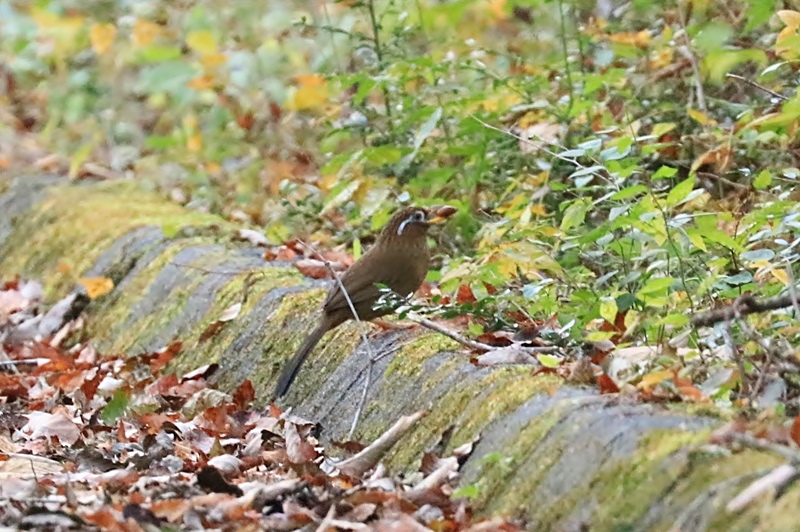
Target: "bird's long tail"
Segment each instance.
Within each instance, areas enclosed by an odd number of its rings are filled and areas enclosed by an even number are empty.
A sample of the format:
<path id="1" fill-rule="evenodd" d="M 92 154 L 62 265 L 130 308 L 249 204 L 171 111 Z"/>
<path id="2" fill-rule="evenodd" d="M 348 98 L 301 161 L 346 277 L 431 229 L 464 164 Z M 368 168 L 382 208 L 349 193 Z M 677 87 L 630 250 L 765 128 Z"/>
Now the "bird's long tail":
<path id="1" fill-rule="evenodd" d="M 318 326 L 310 333 L 293 357 L 286 364 L 278 381 L 274 395 L 275 398 L 281 397 L 286 394 L 305 360 L 330 327 L 326 321 L 322 320 Z"/>

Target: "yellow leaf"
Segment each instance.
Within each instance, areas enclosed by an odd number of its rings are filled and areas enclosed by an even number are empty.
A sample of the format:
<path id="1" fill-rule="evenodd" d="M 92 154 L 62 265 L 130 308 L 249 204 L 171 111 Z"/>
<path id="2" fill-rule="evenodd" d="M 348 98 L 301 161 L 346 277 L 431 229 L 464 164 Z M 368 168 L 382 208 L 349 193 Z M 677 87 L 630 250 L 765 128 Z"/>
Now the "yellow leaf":
<path id="1" fill-rule="evenodd" d="M 766 268 L 770 266 L 771 265 L 770 261 L 765 259 L 760 259 L 762 260 L 757 260 L 751 261 L 747 263 L 747 266 L 751 268 Z"/>
<path id="2" fill-rule="evenodd" d="M 83 17 L 77 16 L 68 16 L 62 17 L 45 9 L 37 8 L 31 8 L 31 15 L 42 35 L 50 39 L 55 43 L 54 52 L 62 57 L 71 54 L 84 44 L 79 41 L 80 32 L 84 30 L 84 21 Z"/>
<path id="3" fill-rule="evenodd" d="M 639 388 L 646 389 L 650 388 L 663 381 L 673 378 L 674 374 L 672 370 L 660 370 L 662 371 L 657 371 L 644 375 L 638 385 Z"/>
<path id="4" fill-rule="evenodd" d="M 693 109 L 688 109 L 687 114 L 693 119 L 702 125 L 716 125 L 717 122 L 711 117 L 701 111 Z"/>
<path id="5" fill-rule="evenodd" d="M 187 142 L 187 148 L 191 151 L 196 153 L 201 151 L 203 145 L 202 141 L 202 137 L 200 133 L 194 133 L 188 137 Z"/>
<path id="6" fill-rule="evenodd" d="M 541 204 L 531 205 L 531 213 L 534 215 L 539 216 L 543 216 L 547 215 L 547 209 L 545 205 Z"/>
<path id="7" fill-rule="evenodd" d="M 201 63 L 205 68 L 210 68 L 226 63 L 227 59 L 226 55 L 222 53 L 213 53 L 205 55 L 201 58 Z"/>
<path id="8" fill-rule="evenodd" d="M 800 12 L 795 11 L 791 10 L 779 10 L 777 14 L 780 20 L 788 27 L 794 29 L 800 27 Z"/>
<path id="9" fill-rule="evenodd" d="M 772 269 L 771 272 L 772 276 L 783 284 L 788 286 L 790 282 L 788 275 L 785 269 Z"/>
<path id="10" fill-rule="evenodd" d="M 68 16 L 62 17 L 45 9 L 39 8 L 31 8 L 31 15 L 40 30 L 52 31 L 54 33 L 64 33 L 75 34 L 82 28 L 83 22 L 83 18 L 79 16 Z"/>
<path id="11" fill-rule="evenodd" d="M 615 322 L 618 311 L 618 307 L 615 298 L 611 297 L 602 297 L 600 303 L 600 316 L 613 325 Z"/>
<path id="12" fill-rule="evenodd" d="M 95 299 L 110 292 L 114 287 L 114 283 L 111 279 L 104 277 L 94 277 L 92 278 L 83 278 L 78 280 L 78 283 L 84 287 L 90 299 L 94 300 Z"/>
<path id="13" fill-rule="evenodd" d="M 217 53 L 218 49 L 216 40 L 213 34 L 207 30 L 189 32 L 186 38 L 186 42 L 189 48 L 202 56 L 209 55 Z"/>
<path id="14" fill-rule="evenodd" d="M 674 50 L 671 48 L 666 48 L 658 51 L 653 55 L 650 61 L 650 67 L 654 70 L 662 69 L 672 64 L 674 56 Z"/>
<path id="15" fill-rule="evenodd" d="M 640 314 L 633 310 L 629 310 L 625 313 L 624 320 L 624 324 L 626 328 L 624 335 L 626 337 L 630 336 L 634 329 L 640 322 Z"/>
<path id="16" fill-rule="evenodd" d="M 117 31 L 116 27 L 112 24 L 99 24 L 97 23 L 92 25 L 90 32 L 90 39 L 92 48 L 97 55 L 102 55 L 109 51 L 114 41 Z"/>
<path id="17" fill-rule="evenodd" d="M 134 25 L 132 37 L 133 44 L 138 47 L 145 47 L 152 43 L 154 39 L 162 33 L 162 28 L 158 25 L 152 22 L 142 19 L 137 19 Z"/>
<path id="18" fill-rule="evenodd" d="M 328 99 L 328 89 L 326 81 L 320 75 L 303 75 L 296 78 L 298 85 L 290 94 L 286 103 L 286 107 L 291 110 L 306 110 L 318 108 L 325 104 Z"/>

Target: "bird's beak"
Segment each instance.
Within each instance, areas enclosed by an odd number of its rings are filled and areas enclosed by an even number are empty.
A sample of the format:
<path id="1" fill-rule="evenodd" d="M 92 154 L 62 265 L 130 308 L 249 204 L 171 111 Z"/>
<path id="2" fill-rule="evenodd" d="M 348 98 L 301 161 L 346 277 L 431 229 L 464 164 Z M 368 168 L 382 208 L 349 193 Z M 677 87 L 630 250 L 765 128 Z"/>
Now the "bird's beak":
<path id="1" fill-rule="evenodd" d="M 458 208 L 448 205 L 434 205 L 429 208 L 429 213 L 428 224 L 436 224 L 445 222 L 457 212 Z"/>

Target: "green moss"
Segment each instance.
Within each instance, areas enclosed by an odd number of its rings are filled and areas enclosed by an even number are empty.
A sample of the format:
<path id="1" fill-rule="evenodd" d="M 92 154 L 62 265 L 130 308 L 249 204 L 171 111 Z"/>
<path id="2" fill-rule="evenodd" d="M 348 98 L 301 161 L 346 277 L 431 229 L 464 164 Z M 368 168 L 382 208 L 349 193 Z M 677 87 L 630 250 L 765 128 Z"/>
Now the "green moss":
<path id="1" fill-rule="evenodd" d="M 530 368 L 510 366 L 489 374 L 484 379 L 466 379 L 450 389 L 436 403 L 436 408 L 426 416 L 406 435 L 402 446 L 394 450 L 388 460 L 391 465 L 406 470 L 416 463 L 424 450 L 439 438 L 450 425 L 455 425 L 457 429 L 452 438 L 449 447 L 453 448 L 475 438 L 480 430 L 493 421 L 513 411 L 530 398 L 543 390 L 559 384 L 560 379 L 552 376 L 530 376 Z M 369 405 L 379 408 L 383 398 L 392 396 L 391 389 L 382 391 L 382 396 Z"/>
<path id="2" fill-rule="evenodd" d="M 154 260 L 135 277 L 129 281 L 125 291 L 109 306 L 98 312 L 88 331 L 91 337 L 108 339 L 110 343 L 105 348 L 109 353 L 129 351 L 134 344 L 146 342 L 150 338 L 174 316 L 179 312 L 191 288 L 201 282 L 201 272 L 197 271 L 193 280 L 186 286 L 172 290 L 155 312 L 144 315 L 132 322 L 128 320 L 132 310 L 147 295 L 149 288 L 159 274 L 183 249 L 200 244 L 200 241 L 182 240 L 171 244 Z"/>
<path id="3" fill-rule="evenodd" d="M 613 467 L 605 469 L 593 484 L 592 493 L 599 493 L 597 521 L 598 525 L 612 529 L 631 526 L 643 517 L 653 503 L 659 499 L 676 481 L 687 473 L 690 463 L 686 460 L 671 460 L 673 467 L 665 468 L 658 465 L 671 455 L 687 447 L 707 441 L 710 430 L 693 432 L 679 431 L 653 430 L 640 440 L 638 449 L 631 458 Z M 598 484 L 603 487 L 597 491 Z"/>
<path id="4" fill-rule="evenodd" d="M 14 273 L 35 272 L 44 280 L 48 296 L 52 298 L 59 297 L 72 288 L 76 279 L 94 263 L 100 254 L 114 241 L 134 228 L 149 225 L 166 226 L 221 225 L 220 219 L 210 215 L 194 213 L 165 201 L 155 194 L 144 192 L 136 182 L 114 181 L 85 187 L 70 185 L 49 189 L 47 198 L 32 209 L 28 215 L 19 221 L 13 233 L 0 250 L 0 270 Z"/>
<path id="5" fill-rule="evenodd" d="M 184 349 L 181 354 L 174 362 L 170 369 L 179 373 L 190 370 L 202 364 L 218 362 L 225 351 L 226 347 L 238 337 L 248 325 L 248 319 L 234 319 L 225 323 L 215 334 L 201 341 L 204 334 L 219 318 L 227 308 L 242 301 L 246 281 L 248 296 L 240 311 L 240 317 L 250 313 L 261 298 L 273 290 L 279 288 L 297 285 L 302 279 L 299 273 L 291 269 L 270 267 L 257 272 L 243 272 L 222 287 L 214 296 L 214 302 L 207 312 L 204 318 L 196 323 L 192 331 L 184 335 Z M 256 275 L 255 280 L 245 280 L 252 275 Z M 230 383 L 235 386 L 240 383 Z"/>
<path id="6" fill-rule="evenodd" d="M 392 361 L 387 368 L 385 374 L 386 378 L 400 378 L 404 376 L 414 375 L 420 372 L 421 367 L 428 358 L 442 352 L 454 349 L 459 346 L 456 342 L 447 337 L 440 334 L 431 332 L 423 334 L 415 338 L 404 346 L 394 357 Z"/>
<path id="7" fill-rule="evenodd" d="M 561 446 L 555 445 L 542 452 L 536 452 L 536 460 L 529 460 L 532 450 L 538 446 L 545 435 L 562 419 L 568 406 L 564 403 L 537 418 L 522 430 L 515 438 L 512 444 L 498 453 L 495 458 L 483 462 L 478 484 L 480 496 L 474 501 L 477 510 L 483 515 L 497 514 L 502 515 L 512 515 L 517 513 L 519 508 L 530 505 L 530 495 L 561 456 Z"/>

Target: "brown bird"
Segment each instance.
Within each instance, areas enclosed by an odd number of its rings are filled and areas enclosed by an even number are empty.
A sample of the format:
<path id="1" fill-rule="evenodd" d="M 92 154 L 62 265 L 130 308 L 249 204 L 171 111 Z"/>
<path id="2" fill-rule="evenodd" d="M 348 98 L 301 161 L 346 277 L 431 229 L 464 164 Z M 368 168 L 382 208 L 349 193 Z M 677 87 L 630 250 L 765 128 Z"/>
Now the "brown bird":
<path id="1" fill-rule="evenodd" d="M 357 313 L 360 320 L 371 320 L 392 312 L 388 308 L 373 309 L 382 294 L 377 284 L 385 285 L 402 296 L 410 295 L 418 289 L 427 275 L 429 264 L 429 251 L 427 243 L 427 233 L 430 223 L 439 221 L 455 212 L 452 207 L 439 208 L 443 214 L 430 218 L 431 212 L 425 208 L 411 207 L 402 210 L 395 214 L 381 232 L 375 244 L 358 260 L 347 269 L 341 277 L 341 282 Z M 293 357 L 284 368 L 276 387 L 275 396 L 280 397 L 286 394 L 304 361 L 325 333 L 353 318 L 353 313 L 339 283 L 335 282 L 329 291 L 323 305 L 323 312 L 317 327 L 311 332 Z"/>

